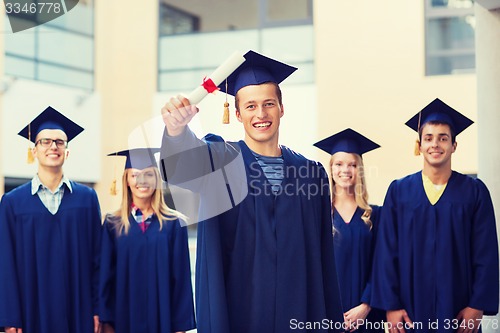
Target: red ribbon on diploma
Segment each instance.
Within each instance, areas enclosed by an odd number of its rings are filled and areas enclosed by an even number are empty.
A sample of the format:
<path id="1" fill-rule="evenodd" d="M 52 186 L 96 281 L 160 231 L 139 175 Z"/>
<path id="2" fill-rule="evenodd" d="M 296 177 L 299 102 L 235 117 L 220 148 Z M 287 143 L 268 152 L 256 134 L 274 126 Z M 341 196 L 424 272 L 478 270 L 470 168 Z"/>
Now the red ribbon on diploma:
<path id="1" fill-rule="evenodd" d="M 219 89 L 212 80 L 212 79 L 205 77 L 204 77 L 202 85 L 205 90 L 209 93 L 211 93 L 215 91 L 219 90 Z"/>

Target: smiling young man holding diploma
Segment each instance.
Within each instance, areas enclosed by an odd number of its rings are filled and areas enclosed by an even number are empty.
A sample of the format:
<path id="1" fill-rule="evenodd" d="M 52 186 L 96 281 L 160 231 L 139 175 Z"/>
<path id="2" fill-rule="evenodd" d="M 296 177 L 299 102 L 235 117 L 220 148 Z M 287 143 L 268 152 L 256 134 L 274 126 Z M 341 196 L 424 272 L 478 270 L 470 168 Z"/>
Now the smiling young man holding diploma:
<path id="1" fill-rule="evenodd" d="M 223 91 L 235 96 L 236 116 L 245 131 L 244 141 L 226 142 L 221 137 L 209 134 L 202 140 L 198 139 L 187 126 L 198 110 L 188 99 L 180 96 L 171 98 L 161 111 L 166 127 L 162 148 L 164 176 L 173 184 L 179 179 L 188 179 L 186 174 L 200 172 L 204 165 L 215 172 L 221 170 L 223 186 L 219 186 L 205 176 L 184 184 L 201 195 L 200 214 L 218 201 L 229 196 L 231 204 L 227 210 L 198 223 L 198 236 L 196 278 L 196 300 L 198 331 L 202 333 L 251 333 L 255 332 L 278 333 L 291 331 L 291 322 L 320 323 L 330 319 L 332 323 L 342 323 L 343 319 L 334 260 L 331 226 L 331 208 L 327 175 L 322 166 L 279 144 L 279 127 L 284 111 L 279 83 L 294 72 L 295 68 L 251 51 L 245 55 L 246 61 L 234 72 L 220 86 Z M 314 332 L 334 331 L 334 326 L 320 328 Z M 233 199 L 243 192 L 248 194 L 240 200 Z M 238 166 L 226 167 L 235 160 Z M 235 184 L 243 186 L 245 191 L 241 191 Z"/>

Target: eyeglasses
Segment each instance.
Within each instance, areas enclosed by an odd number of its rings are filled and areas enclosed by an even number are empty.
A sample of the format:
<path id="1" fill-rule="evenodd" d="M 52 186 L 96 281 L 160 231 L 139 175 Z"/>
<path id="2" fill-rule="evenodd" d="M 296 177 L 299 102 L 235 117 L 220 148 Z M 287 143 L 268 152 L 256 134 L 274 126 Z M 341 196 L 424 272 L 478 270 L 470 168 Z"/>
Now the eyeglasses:
<path id="1" fill-rule="evenodd" d="M 67 141 L 60 139 L 54 139 L 46 138 L 42 138 L 35 142 L 35 147 L 39 142 L 43 148 L 50 148 L 52 145 L 54 141 L 55 143 L 57 148 L 61 149 L 62 148 L 66 148 L 67 146 Z"/>

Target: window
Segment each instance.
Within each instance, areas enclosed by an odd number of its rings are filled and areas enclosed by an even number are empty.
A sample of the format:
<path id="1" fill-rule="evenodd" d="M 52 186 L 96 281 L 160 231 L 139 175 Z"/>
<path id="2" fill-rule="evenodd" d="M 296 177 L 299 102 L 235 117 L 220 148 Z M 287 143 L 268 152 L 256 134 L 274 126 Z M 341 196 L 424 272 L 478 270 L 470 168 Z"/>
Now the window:
<path id="1" fill-rule="evenodd" d="M 225 59 L 236 50 L 243 52 L 250 49 L 273 56 L 291 65 L 302 68 L 286 83 L 314 83 L 314 29 L 312 23 L 312 0 L 160 0 L 158 55 L 158 91 L 187 91 L 200 84 L 202 78 L 212 72 L 220 63 L 221 59 Z"/>
<path id="2" fill-rule="evenodd" d="M 473 0 L 426 0 L 425 5 L 426 25 L 426 75 L 442 75 L 468 73 L 474 72 L 475 66 L 475 45 L 474 41 L 475 33 L 475 21 L 473 4 Z"/>
<path id="3" fill-rule="evenodd" d="M 202 1 L 196 0 L 160 0 L 160 36 L 165 35 L 195 32 L 217 32 L 248 29 L 256 29 L 268 27 L 285 26 L 305 24 L 312 24 L 312 0 L 206 0 Z"/>
<path id="4" fill-rule="evenodd" d="M 261 26 L 278 26 L 289 25 L 312 24 L 312 2 L 308 0 L 260 0 L 261 16 Z"/>
<path id="5" fill-rule="evenodd" d="M 89 91 L 94 89 L 94 9 L 92 0 L 82 1 L 62 16 L 41 25 L 15 33 L 9 33 L 11 29 L 8 23 L 30 24 L 32 20 L 37 20 L 36 16 L 26 17 L 22 16 L 12 17 L 5 20 L 4 34 L 5 42 L 5 74 L 8 75 L 84 89 Z"/>
<path id="6" fill-rule="evenodd" d="M 179 34 L 184 33 L 191 33 L 199 31 L 199 17 L 191 14 L 168 4 L 164 3 L 160 3 L 160 36 L 167 35 Z"/>

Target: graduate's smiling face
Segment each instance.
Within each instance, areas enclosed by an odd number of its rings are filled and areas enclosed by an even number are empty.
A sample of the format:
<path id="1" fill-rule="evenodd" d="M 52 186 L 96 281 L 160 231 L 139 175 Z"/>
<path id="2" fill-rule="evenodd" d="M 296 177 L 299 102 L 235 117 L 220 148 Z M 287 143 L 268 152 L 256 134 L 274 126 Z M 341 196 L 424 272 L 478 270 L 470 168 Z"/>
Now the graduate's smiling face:
<path id="1" fill-rule="evenodd" d="M 357 159 L 355 154 L 343 152 L 338 152 L 332 155 L 330 165 L 331 163 L 331 170 L 332 176 L 335 186 L 345 189 L 352 189 L 356 184 L 356 180 L 358 176 L 358 164 Z"/>
<path id="2" fill-rule="evenodd" d="M 272 83 L 266 83 L 258 85 L 249 85 L 242 88 L 237 92 L 237 106 L 236 115 L 238 120 L 243 124 L 245 131 L 245 141 L 254 152 L 258 146 L 262 144 L 278 144 L 279 129 L 280 119 L 284 113 L 283 105 L 281 104 L 276 85 Z"/>
<path id="3" fill-rule="evenodd" d="M 452 143 L 452 136 L 450 126 L 446 124 L 425 124 L 422 130 L 422 133 L 420 147 L 420 151 L 424 158 L 424 164 L 429 166 L 451 168 L 451 155 L 455 152 L 457 144 L 456 142 Z"/>
<path id="4" fill-rule="evenodd" d="M 154 167 L 150 167 L 141 170 L 132 168 L 127 169 L 127 184 L 130 189 L 133 201 L 142 200 L 147 199 L 152 197 L 156 189 L 157 181 L 154 169 Z"/>
<path id="5" fill-rule="evenodd" d="M 36 143 L 33 149 L 33 154 L 36 158 L 38 160 L 39 166 L 43 167 L 56 168 L 62 167 L 66 159 L 69 155 L 69 151 L 66 146 L 67 144 L 67 136 L 61 129 L 44 129 L 37 134 L 35 141 Z M 57 144 L 56 142 L 61 140 L 65 142 L 65 145 Z M 43 139 L 51 139 L 52 143 L 48 146 L 46 140 Z"/>

